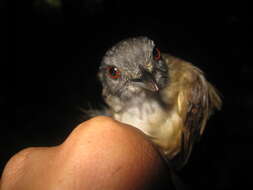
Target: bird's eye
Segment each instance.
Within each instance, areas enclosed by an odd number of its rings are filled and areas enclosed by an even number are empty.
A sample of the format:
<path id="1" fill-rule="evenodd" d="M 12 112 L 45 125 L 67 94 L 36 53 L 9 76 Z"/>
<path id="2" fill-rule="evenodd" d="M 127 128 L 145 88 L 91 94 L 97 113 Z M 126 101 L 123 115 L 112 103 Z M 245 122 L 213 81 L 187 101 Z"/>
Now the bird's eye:
<path id="1" fill-rule="evenodd" d="M 161 56 L 160 51 L 158 48 L 154 48 L 153 51 L 153 58 L 156 60 L 160 60 Z"/>
<path id="2" fill-rule="evenodd" d="M 121 73 L 117 67 L 112 66 L 108 66 L 107 68 L 107 72 L 110 78 L 114 79 L 118 79 L 120 77 Z"/>

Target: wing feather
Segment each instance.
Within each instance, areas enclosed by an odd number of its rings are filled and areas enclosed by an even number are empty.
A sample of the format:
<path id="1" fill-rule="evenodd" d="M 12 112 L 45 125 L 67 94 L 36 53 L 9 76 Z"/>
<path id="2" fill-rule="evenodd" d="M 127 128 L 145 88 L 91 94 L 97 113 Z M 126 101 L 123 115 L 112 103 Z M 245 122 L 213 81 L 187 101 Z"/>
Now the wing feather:
<path id="1" fill-rule="evenodd" d="M 205 128 L 207 120 L 215 109 L 220 109 L 222 103 L 217 91 L 206 79 L 202 71 L 190 63 L 172 56 L 166 54 L 166 62 L 168 63 L 170 79 L 175 85 L 179 89 L 169 89 L 177 92 L 172 95 L 178 97 L 170 97 L 171 101 L 176 98 L 175 104 L 176 103 L 178 113 L 181 118 L 183 122 L 182 132 L 181 139 L 181 149 L 178 155 L 173 159 L 175 164 L 177 168 L 182 168 L 188 160 L 193 146 L 195 142 L 199 140 Z"/>
<path id="2" fill-rule="evenodd" d="M 206 80 L 202 72 L 197 68 L 190 64 L 187 66 L 192 67 L 185 74 L 190 76 L 182 77 L 182 85 L 179 92 L 178 99 L 179 113 L 183 118 L 184 123 L 184 127 L 182 131 L 181 153 L 182 165 L 184 165 L 188 160 L 193 146 L 195 142 L 199 140 L 205 128 L 207 121 L 214 109 L 220 109 L 221 105 L 221 100 L 218 94 L 216 89 Z"/>

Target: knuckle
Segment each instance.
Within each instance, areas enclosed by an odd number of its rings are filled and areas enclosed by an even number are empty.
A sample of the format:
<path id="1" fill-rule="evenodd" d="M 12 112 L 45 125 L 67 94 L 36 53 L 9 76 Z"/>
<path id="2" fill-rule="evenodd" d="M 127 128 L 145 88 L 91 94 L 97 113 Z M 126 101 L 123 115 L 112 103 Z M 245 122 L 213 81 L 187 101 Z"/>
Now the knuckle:
<path id="1" fill-rule="evenodd" d="M 17 153 L 13 156 L 10 159 L 7 163 L 4 169 L 2 176 L 2 180 L 3 186 L 6 185 L 8 186 L 15 183 L 19 178 L 20 177 L 21 177 L 24 170 L 27 158 L 34 150 L 34 148 L 26 148 Z"/>

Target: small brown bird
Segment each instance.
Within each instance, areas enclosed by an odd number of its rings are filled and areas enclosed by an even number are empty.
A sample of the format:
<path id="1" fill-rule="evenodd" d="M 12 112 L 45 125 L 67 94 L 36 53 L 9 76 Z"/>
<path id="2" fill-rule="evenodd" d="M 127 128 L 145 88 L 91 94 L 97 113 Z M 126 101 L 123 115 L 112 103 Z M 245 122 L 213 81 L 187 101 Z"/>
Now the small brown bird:
<path id="1" fill-rule="evenodd" d="M 115 119 L 124 123 L 129 124 L 143 131 L 159 148 L 164 157 L 169 161 L 176 164 L 175 168 L 181 168 L 187 161 L 191 152 L 193 145 L 203 133 L 208 119 L 214 109 L 220 109 L 221 105 L 221 100 L 215 89 L 205 78 L 202 71 L 188 62 L 165 53 L 161 53 L 152 40 L 146 37 L 136 37 L 127 39 L 119 42 L 106 52 L 102 60 L 98 75 L 103 87 L 103 97 L 108 107 L 103 111 L 105 115 L 109 115 Z M 94 111 L 92 115 L 97 115 L 98 111 Z"/>

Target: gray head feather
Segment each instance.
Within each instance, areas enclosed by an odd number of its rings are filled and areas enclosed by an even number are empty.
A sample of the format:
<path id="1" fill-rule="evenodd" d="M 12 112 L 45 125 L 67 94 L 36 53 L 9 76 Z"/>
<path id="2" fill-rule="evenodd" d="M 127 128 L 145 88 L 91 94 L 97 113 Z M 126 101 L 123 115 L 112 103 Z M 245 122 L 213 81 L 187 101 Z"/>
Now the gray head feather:
<path id="1" fill-rule="evenodd" d="M 148 88 L 155 91 L 160 88 L 164 86 L 166 81 L 167 75 L 167 68 L 161 59 L 155 60 L 153 56 L 155 45 L 153 41 L 146 37 L 142 37 L 131 38 L 121 41 L 108 50 L 105 54 L 102 60 L 99 73 L 99 78 L 102 83 L 103 87 L 103 96 L 116 96 L 123 100 L 124 99 L 129 99 L 135 95 L 142 92 L 146 92 Z M 110 77 L 110 70 L 107 69 L 113 69 L 117 71 L 120 76 L 114 77 Z"/>

